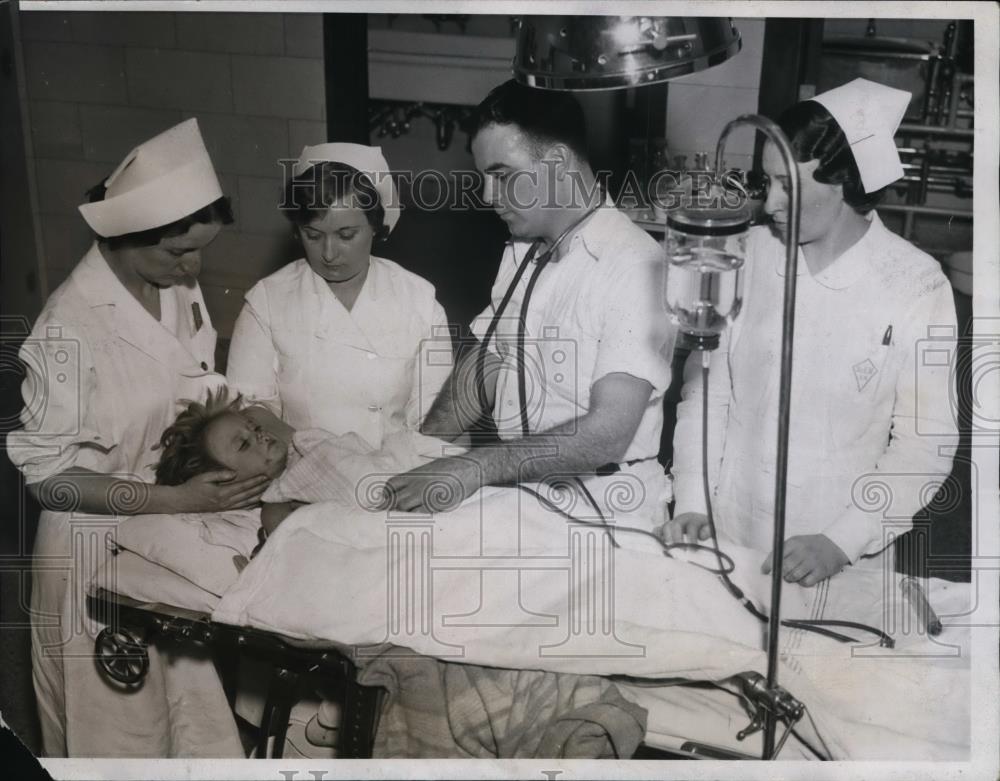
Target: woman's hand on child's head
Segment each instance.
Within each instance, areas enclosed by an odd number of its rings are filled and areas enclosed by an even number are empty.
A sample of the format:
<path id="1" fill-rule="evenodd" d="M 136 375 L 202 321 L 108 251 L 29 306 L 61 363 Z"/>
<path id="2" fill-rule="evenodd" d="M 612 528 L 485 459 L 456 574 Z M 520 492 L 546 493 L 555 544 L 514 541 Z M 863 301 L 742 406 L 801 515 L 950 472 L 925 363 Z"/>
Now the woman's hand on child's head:
<path id="1" fill-rule="evenodd" d="M 270 482 L 270 478 L 264 475 L 260 475 L 237 481 L 233 478 L 237 475 L 233 470 L 223 469 L 196 475 L 183 484 L 176 487 L 180 506 L 177 511 L 188 512 L 216 512 L 228 510 L 251 508 L 259 504 L 263 494 Z"/>

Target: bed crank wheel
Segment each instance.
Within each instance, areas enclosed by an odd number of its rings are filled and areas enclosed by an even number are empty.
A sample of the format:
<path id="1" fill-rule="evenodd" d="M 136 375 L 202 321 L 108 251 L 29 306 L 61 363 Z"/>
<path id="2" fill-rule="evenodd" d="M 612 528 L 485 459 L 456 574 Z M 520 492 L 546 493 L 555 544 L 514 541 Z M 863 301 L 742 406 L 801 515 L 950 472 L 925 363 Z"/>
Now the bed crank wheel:
<path id="1" fill-rule="evenodd" d="M 105 674 L 116 682 L 127 685 L 135 685 L 143 680 L 149 668 L 149 659 L 145 643 L 128 630 L 106 627 L 99 634 L 94 645 L 98 663 Z"/>

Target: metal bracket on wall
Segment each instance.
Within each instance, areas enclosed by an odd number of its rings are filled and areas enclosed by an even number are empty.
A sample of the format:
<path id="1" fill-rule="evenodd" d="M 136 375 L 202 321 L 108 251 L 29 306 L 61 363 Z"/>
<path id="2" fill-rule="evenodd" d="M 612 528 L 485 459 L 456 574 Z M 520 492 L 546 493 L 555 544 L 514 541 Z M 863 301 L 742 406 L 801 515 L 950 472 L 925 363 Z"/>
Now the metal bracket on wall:
<path id="1" fill-rule="evenodd" d="M 434 123 L 436 130 L 436 142 L 438 149 L 445 151 L 451 146 L 456 128 L 467 134 L 466 145 L 467 150 L 471 141 L 470 133 L 473 111 L 472 107 L 422 102 L 412 102 L 385 100 L 369 100 L 368 130 L 380 138 L 390 137 L 397 138 L 409 132 L 413 119 L 426 118 Z"/>

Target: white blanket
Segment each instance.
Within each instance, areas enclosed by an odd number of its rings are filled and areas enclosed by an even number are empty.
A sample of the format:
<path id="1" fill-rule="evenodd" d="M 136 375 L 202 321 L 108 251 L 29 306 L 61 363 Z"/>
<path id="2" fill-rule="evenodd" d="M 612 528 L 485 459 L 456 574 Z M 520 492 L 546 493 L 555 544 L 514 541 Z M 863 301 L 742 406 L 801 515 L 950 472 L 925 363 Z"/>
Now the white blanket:
<path id="1" fill-rule="evenodd" d="M 682 560 L 666 558 L 652 539 L 618 530 L 616 549 L 599 529 L 572 523 L 526 494 L 508 488 L 483 491 L 455 511 L 433 517 L 366 512 L 329 502 L 302 508 L 289 517 L 222 600 L 212 617 L 224 623 L 246 624 L 294 637 L 363 646 L 388 642 L 447 660 L 489 666 L 569 672 L 719 680 L 747 670 L 765 671 L 764 626 L 728 594 L 715 576 Z M 886 615 L 896 614 L 897 651 L 879 648 L 873 637 L 850 629 L 838 630 L 861 641 L 851 647 L 798 630 L 783 630 L 780 682 L 807 705 L 830 752 L 841 758 L 910 758 L 916 745 L 927 758 L 964 758 L 969 746 L 969 683 L 967 634 L 951 629 L 935 642 L 909 628 L 909 613 L 897 592 L 885 594 L 885 583 L 896 589 L 899 578 L 874 569 L 849 570 L 816 590 L 786 585 L 784 617 L 843 618 L 883 627 Z M 766 602 L 768 579 L 759 572 L 761 552 L 725 546 L 737 565 L 733 578 L 747 594 Z M 936 580 L 929 591 L 945 617 L 967 611 L 968 587 Z M 739 729 L 730 713 L 725 738 Z M 714 565 L 714 557 L 695 554 L 700 564 Z"/>
<path id="2" fill-rule="evenodd" d="M 589 484 L 613 526 L 616 548 L 579 495 L 552 486 L 533 486 L 557 506 L 588 523 L 572 522 L 539 499 L 516 489 L 485 489 L 452 512 L 431 517 L 369 510 L 386 475 L 437 453 L 435 441 L 398 442 L 389 452 L 369 453 L 352 446 L 350 440 L 317 438 L 299 442 L 312 459 L 301 458 L 275 487 L 272 498 L 334 498 L 293 512 L 240 576 L 234 557 L 247 556 L 256 541 L 257 513 L 134 517 L 119 525 L 118 545 L 169 569 L 221 599 L 212 617 L 221 622 L 250 626 L 296 638 L 363 646 L 388 642 L 449 661 L 507 668 L 720 681 L 744 670 L 765 671 L 764 624 L 747 612 L 712 574 L 694 565 L 716 568 L 716 558 L 705 552 L 667 557 L 652 539 L 620 528 L 629 525 L 650 529 L 649 501 L 626 474 Z M 834 756 L 858 758 L 965 758 L 969 731 L 968 632 L 952 627 L 934 642 L 915 630 L 898 588 L 899 576 L 859 566 L 813 589 L 785 585 L 782 617 L 848 619 L 887 629 L 898 640 L 895 652 L 876 647 L 873 637 L 850 629 L 838 629 L 860 642 L 849 646 L 797 630 L 783 631 L 780 682 L 808 706 Z M 745 749 L 731 738 L 744 724 L 736 699 L 714 708 L 710 693 L 667 688 L 637 688 L 629 694 L 650 708 L 649 734 L 669 736 L 671 731 Z M 724 544 L 736 567 L 732 580 L 766 612 L 770 580 L 758 572 L 763 553 Z M 944 620 L 969 611 L 969 586 L 934 580 L 925 586 Z M 148 599 L 156 590 L 144 582 L 141 595 Z"/>

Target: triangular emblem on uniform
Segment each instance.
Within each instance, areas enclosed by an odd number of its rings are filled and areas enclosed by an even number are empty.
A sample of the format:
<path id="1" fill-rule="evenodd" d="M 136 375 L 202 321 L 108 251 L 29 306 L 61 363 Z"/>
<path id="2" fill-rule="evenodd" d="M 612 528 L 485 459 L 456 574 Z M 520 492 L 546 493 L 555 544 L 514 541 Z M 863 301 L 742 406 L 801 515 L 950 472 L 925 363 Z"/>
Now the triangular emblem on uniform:
<path id="1" fill-rule="evenodd" d="M 878 369 L 870 359 L 866 359 L 865 361 L 857 363 L 852 367 L 857 384 L 859 393 L 864 389 L 878 372 Z"/>

